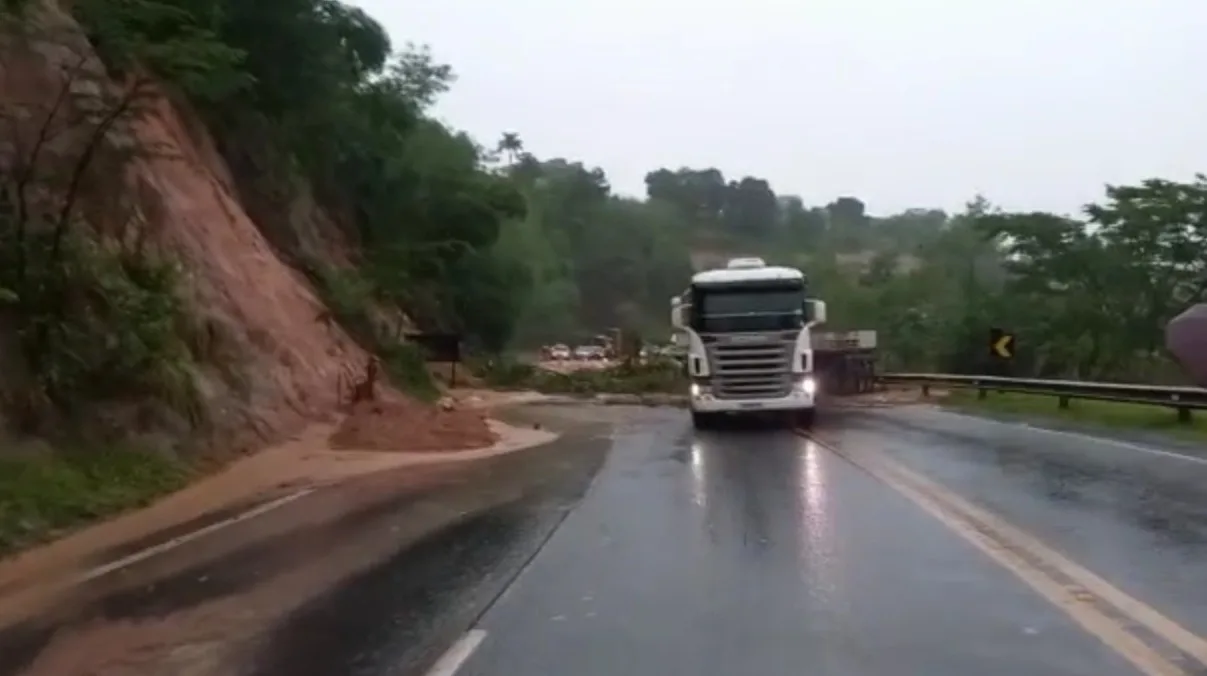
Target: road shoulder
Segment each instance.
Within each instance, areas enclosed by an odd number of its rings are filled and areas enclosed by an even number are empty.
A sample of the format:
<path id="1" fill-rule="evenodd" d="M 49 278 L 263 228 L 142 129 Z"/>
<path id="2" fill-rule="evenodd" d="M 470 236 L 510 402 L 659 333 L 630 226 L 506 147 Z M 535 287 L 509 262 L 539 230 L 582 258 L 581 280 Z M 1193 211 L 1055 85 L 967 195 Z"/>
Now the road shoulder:
<path id="1" fill-rule="evenodd" d="M 349 673 L 373 631 L 349 633 L 329 612 L 346 599 L 366 613 L 365 595 L 381 603 L 378 613 L 417 612 L 414 602 L 429 599 L 431 586 L 409 572 L 405 586 L 366 591 L 378 582 L 397 580 L 397 570 L 437 572 L 459 583 L 461 573 L 423 553 L 450 547 L 455 555 L 471 545 L 478 547 L 472 557 L 491 573 L 472 592 L 476 604 L 489 600 L 500 557 L 511 560 L 523 554 L 578 498 L 610 448 L 612 409 L 601 417 L 559 406 L 543 411 L 511 410 L 500 414 L 553 441 L 470 461 L 413 466 L 349 477 L 272 511 L 115 572 L 15 616 L 7 598 L 0 605 L 12 621 L 0 622 L 0 675 L 55 676 L 64 673 L 243 673 L 257 663 L 274 675 L 282 657 L 321 668 L 308 673 Z M 415 634 L 399 643 L 409 655 L 431 643 L 430 624 L 421 618 L 403 625 Z M 457 610 L 440 622 L 459 626 L 468 620 L 458 616 L 470 598 L 458 592 L 455 599 L 438 605 Z M 302 638 L 314 624 L 334 619 L 340 625 L 318 637 Z M 418 595 L 399 605 L 389 595 L 403 592 Z M 347 668 L 321 669 L 345 659 Z M 339 653 L 338 639 L 352 644 Z M 299 649 L 312 657 L 298 660 Z M 409 480 L 420 471 L 424 481 Z"/>
<path id="2" fill-rule="evenodd" d="M 134 562 L 159 550 L 285 505 L 317 489 L 372 474 L 392 473 L 399 492 L 433 480 L 457 466 L 552 442 L 559 433 L 513 425 L 493 419 L 488 422 L 500 439 L 491 447 L 449 452 L 400 452 L 332 450 L 327 443 L 335 424 L 314 425 L 289 441 L 249 456 L 152 504 L 81 529 L 62 538 L 9 557 L 0 566 L 0 623 L 26 604 L 49 602 L 66 587 L 91 579 L 128 561 Z"/>

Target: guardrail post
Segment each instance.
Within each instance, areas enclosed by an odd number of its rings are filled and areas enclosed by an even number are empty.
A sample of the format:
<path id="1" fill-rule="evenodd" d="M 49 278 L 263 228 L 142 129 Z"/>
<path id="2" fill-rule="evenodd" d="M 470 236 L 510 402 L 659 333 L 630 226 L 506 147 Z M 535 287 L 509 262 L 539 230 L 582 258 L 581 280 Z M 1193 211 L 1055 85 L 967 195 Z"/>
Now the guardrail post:
<path id="1" fill-rule="evenodd" d="M 977 387 L 977 400 L 985 400 L 987 397 L 987 389 L 983 387 Z"/>
<path id="2" fill-rule="evenodd" d="M 1179 423 L 1190 424 L 1192 421 L 1191 409 L 1184 407 L 1177 407 L 1178 421 Z"/>
<path id="3" fill-rule="evenodd" d="M 923 383 L 921 388 L 922 392 L 922 397 L 925 398 L 929 397 L 929 393 L 930 387 L 928 383 Z"/>
<path id="4" fill-rule="evenodd" d="M 1058 407 L 1061 409 L 1068 409 L 1069 407 L 1070 397 L 1061 395 L 1058 399 Z"/>

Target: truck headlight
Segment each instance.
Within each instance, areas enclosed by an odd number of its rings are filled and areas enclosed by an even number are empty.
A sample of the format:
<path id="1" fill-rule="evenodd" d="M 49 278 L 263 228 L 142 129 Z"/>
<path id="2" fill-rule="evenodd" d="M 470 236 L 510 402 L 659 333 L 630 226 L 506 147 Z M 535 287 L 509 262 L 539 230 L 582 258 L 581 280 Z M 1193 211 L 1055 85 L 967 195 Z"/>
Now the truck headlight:
<path id="1" fill-rule="evenodd" d="M 699 397 L 703 395 L 707 395 L 711 393 L 710 385 L 694 382 L 690 386 L 690 397 Z"/>
<path id="2" fill-rule="evenodd" d="M 798 391 L 811 395 L 815 394 L 817 388 L 815 379 L 810 376 L 805 376 L 797 383 Z"/>

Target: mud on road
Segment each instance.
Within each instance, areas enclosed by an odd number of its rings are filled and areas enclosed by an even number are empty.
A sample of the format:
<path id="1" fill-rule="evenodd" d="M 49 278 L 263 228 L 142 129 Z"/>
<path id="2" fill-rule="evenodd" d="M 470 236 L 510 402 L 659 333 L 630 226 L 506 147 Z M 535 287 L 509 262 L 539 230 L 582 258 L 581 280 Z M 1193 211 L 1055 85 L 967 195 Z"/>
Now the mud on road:
<path id="1" fill-rule="evenodd" d="M 530 429 L 536 424 L 566 432 L 560 439 L 524 450 L 471 461 L 385 469 L 314 490 L 275 509 L 80 584 L 43 605 L 0 625 L 0 674 L 37 676 L 271 673 L 297 673 L 286 664 L 297 657 L 298 646 L 321 646 L 319 638 L 297 640 L 337 606 L 341 588 L 363 588 L 364 582 L 415 548 L 462 540 L 455 535 L 483 527 L 483 519 L 508 520 L 509 527 L 490 528 L 499 542 L 487 558 L 492 569 L 523 540 L 537 537 L 559 514 L 556 505 L 572 502 L 602 462 L 614 409 L 603 409 L 596 414 L 563 406 L 512 413 L 509 419 Z M 399 603 L 400 612 L 422 613 L 424 605 L 418 597 Z M 108 553 L 116 556 L 148 543 L 125 543 Z M 413 577 L 412 594 L 427 594 L 419 577 Z M 284 641 L 292 647 L 285 652 L 275 649 Z M 334 618 L 346 624 L 354 614 Z M 327 642 L 342 634 L 334 630 Z"/>

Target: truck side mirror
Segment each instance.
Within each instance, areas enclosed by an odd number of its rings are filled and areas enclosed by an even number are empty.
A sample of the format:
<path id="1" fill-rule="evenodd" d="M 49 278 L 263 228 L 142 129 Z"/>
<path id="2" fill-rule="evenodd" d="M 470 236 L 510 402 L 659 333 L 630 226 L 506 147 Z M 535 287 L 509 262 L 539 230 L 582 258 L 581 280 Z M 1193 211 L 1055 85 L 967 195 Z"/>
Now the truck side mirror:
<path id="1" fill-rule="evenodd" d="M 815 299 L 810 299 L 805 302 L 806 308 L 806 314 L 811 324 L 822 324 L 826 322 L 827 309 L 824 301 Z"/>
<path id="2" fill-rule="evenodd" d="M 679 298 L 672 299 L 671 319 L 671 323 L 674 328 L 684 328 L 688 323 L 688 319 L 687 315 L 691 306 L 682 302 Z"/>

